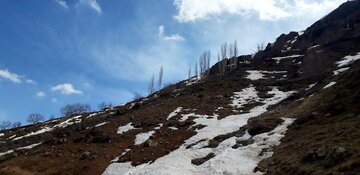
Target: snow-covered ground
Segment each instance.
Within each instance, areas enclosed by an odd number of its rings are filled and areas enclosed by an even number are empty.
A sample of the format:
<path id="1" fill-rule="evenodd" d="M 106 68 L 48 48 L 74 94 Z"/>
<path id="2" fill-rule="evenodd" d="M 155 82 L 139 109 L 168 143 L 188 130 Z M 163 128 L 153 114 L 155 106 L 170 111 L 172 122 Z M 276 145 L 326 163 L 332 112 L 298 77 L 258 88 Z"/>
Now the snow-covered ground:
<path id="1" fill-rule="evenodd" d="M 260 72 L 261 71 L 255 70 L 249 70 L 245 72 L 249 73 L 246 78 L 251 80 L 255 80 L 264 79 L 265 75 Z"/>
<path id="2" fill-rule="evenodd" d="M 355 55 L 352 55 L 346 56 L 341 60 L 337 62 L 336 63 L 339 68 L 342 67 L 350 65 L 356 61 L 360 59 L 360 52 Z"/>
<path id="3" fill-rule="evenodd" d="M 177 115 L 182 109 L 182 107 L 179 107 L 176 109 L 168 115 L 167 120 L 168 120 Z"/>
<path id="4" fill-rule="evenodd" d="M 285 118 L 283 123 L 270 132 L 257 135 L 252 138 L 255 142 L 247 146 L 236 148 L 231 148 L 236 144 L 236 140 L 243 139 L 249 139 L 250 135 L 246 134 L 240 138 L 232 137 L 220 143 L 218 147 L 214 148 L 206 148 L 203 146 L 207 145 L 208 141 L 219 135 L 235 132 L 241 127 L 245 125 L 250 118 L 258 116 L 267 111 L 268 107 L 278 103 L 294 93 L 293 91 L 283 92 L 274 87 L 268 93 L 274 95 L 266 99 L 260 99 L 254 87 L 251 86 L 239 92 L 234 94 L 231 106 L 235 107 L 240 107 L 251 99 L 260 100 L 263 104 L 252 108 L 249 113 L 228 116 L 218 120 L 218 115 L 214 113 L 211 117 L 207 115 L 200 115 L 193 113 L 187 114 L 183 114 L 180 120 L 184 121 L 190 117 L 195 117 L 193 126 L 200 125 L 206 126 L 195 131 L 198 133 L 188 139 L 176 150 L 165 156 L 158 159 L 152 163 L 143 164 L 136 166 L 132 166 L 131 162 L 121 163 L 113 163 L 109 165 L 103 174 L 106 175 L 122 175 L 139 174 L 143 175 L 147 174 L 160 175 L 170 174 L 168 175 L 217 174 L 263 174 L 253 172 L 259 161 L 272 155 L 272 152 L 267 152 L 261 156 L 258 155 L 265 149 L 269 149 L 280 143 L 280 139 L 284 136 L 288 126 L 295 120 Z M 204 157 L 210 153 L 215 154 L 215 157 L 198 166 L 191 163 L 192 159 Z M 144 143 L 155 131 L 148 131 L 150 132 L 138 134 L 136 137 L 135 144 Z M 180 112 L 181 109 L 173 112 L 170 118 L 176 113 Z M 194 145 L 189 148 L 185 148 L 190 145 Z"/>
<path id="5" fill-rule="evenodd" d="M 148 131 L 150 132 L 141 133 L 136 135 L 135 141 L 135 145 L 138 145 L 143 143 L 149 139 L 155 132 L 156 131 Z"/>
<path id="6" fill-rule="evenodd" d="M 293 58 L 304 57 L 304 55 L 289 55 L 291 56 L 278 57 L 274 57 L 270 59 L 276 60 L 277 64 L 279 64 L 281 60 L 286 59 Z"/>
<path id="7" fill-rule="evenodd" d="M 330 83 L 323 87 L 323 89 L 325 89 L 330 87 L 336 84 L 336 82 L 330 82 Z"/>
<path id="8" fill-rule="evenodd" d="M 134 129 L 134 127 L 133 127 L 131 122 L 127 124 L 118 128 L 117 133 L 118 134 L 122 134 L 130 130 Z"/>

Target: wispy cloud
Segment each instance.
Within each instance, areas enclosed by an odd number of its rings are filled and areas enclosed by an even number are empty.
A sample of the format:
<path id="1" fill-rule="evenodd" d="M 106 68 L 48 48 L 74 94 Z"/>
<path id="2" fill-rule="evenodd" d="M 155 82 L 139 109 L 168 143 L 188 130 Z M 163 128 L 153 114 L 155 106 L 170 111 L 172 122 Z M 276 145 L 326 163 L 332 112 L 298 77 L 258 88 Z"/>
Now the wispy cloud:
<path id="1" fill-rule="evenodd" d="M 1 70 L 0 68 L 0 78 L 6 79 L 13 82 L 14 83 L 21 83 L 22 81 L 21 82 L 21 77 L 18 75 L 7 70 Z"/>
<path id="2" fill-rule="evenodd" d="M 51 102 L 53 103 L 57 103 L 59 101 L 55 98 L 51 98 Z"/>
<path id="3" fill-rule="evenodd" d="M 55 86 L 50 89 L 53 91 L 57 91 L 63 94 L 69 95 L 72 94 L 83 94 L 83 93 L 81 90 L 77 90 L 72 84 L 68 83 L 63 83 L 65 84 L 60 84 Z"/>
<path id="4" fill-rule="evenodd" d="M 210 19 L 213 17 L 218 16 L 225 13 L 230 14 L 245 16 L 254 15 L 254 14 L 258 16 L 260 20 L 276 20 L 283 19 L 295 16 L 296 17 L 305 17 L 309 15 L 323 15 L 331 9 L 333 9 L 347 0 L 322 0 L 318 1 L 296 0 L 290 0 L 286 1 L 282 0 L 210 0 L 174 0 L 174 4 L 178 10 L 178 14 L 174 17 L 180 22 L 194 22 L 198 20 Z M 316 18 L 320 18 L 322 16 L 316 16 Z"/>
<path id="5" fill-rule="evenodd" d="M 45 92 L 41 91 L 40 91 L 36 93 L 36 97 L 45 97 L 46 96 Z"/>
<path id="6" fill-rule="evenodd" d="M 96 1 L 98 0 L 79 0 L 79 1 L 76 5 L 76 6 L 79 5 L 84 5 L 89 7 L 93 10 L 97 12 L 99 14 L 103 13 L 102 12 L 102 10 L 98 2 Z"/>
<path id="7" fill-rule="evenodd" d="M 160 27 L 159 25 L 159 32 L 158 34 L 160 38 L 164 40 L 177 41 L 185 41 L 185 38 L 183 37 L 179 34 L 172 34 L 167 36 L 166 34 L 165 36 L 165 26 L 161 25 Z"/>
<path id="8" fill-rule="evenodd" d="M 55 0 L 59 5 L 66 9 L 68 9 L 69 8 L 65 0 Z"/>
<path id="9" fill-rule="evenodd" d="M 31 84 L 37 84 L 37 82 L 31 79 L 27 79 L 26 82 L 26 83 Z"/>

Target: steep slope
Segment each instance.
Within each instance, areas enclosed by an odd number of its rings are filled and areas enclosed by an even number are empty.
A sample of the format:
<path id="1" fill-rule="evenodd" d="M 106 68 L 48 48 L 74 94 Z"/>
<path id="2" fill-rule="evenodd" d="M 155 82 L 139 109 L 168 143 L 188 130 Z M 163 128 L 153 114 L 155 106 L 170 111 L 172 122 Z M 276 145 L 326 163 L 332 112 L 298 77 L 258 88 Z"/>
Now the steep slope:
<path id="1" fill-rule="evenodd" d="M 200 79 L 194 78 L 171 85 L 145 98 L 133 101 L 125 105 L 97 112 L 68 117 L 6 131 L 0 134 L 0 174 L 163 174 L 263 174 L 299 174 L 354 173 L 359 172 L 360 131 L 359 126 L 359 92 L 360 26 L 360 1 L 348 1 L 304 31 L 281 35 L 275 42 L 256 54 L 223 60 L 215 65 Z M 226 68 L 225 75 L 219 76 L 219 66 Z M 236 68 L 230 64 L 237 60 Z"/>

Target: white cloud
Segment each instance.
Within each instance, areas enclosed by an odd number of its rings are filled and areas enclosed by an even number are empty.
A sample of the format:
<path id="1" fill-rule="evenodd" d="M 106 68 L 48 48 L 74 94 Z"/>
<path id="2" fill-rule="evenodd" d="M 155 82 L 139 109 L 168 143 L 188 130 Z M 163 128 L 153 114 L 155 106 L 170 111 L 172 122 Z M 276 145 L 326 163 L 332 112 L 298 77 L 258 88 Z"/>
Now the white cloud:
<path id="1" fill-rule="evenodd" d="M 100 6 L 97 1 L 98 0 L 79 0 L 79 1 L 76 5 L 76 6 L 80 4 L 85 5 L 89 7 L 95 11 L 99 14 L 103 13 L 102 12 L 102 10 Z"/>
<path id="2" fill-rule="evenodd" d="M 27 79 L 26 82 L 26 83 L 31 84 L 37 84 L 37 82 L 35 82 L 35 81 L 31 79 Z"/>
<path id="3" fill-rule="evenodd" d="M 66 83 L 62 84 L 60 84 L 55 86 L 50 89 L 53 91 L 57 91 L 63 94 L 69 95 L 72 94 L 82 94 L 83 92 L 79 90 L 75 89 L 75 88 L 72 84 Z"/>
<path id="4" fill-rule="evenodd" d="M 51 98 L 52 103 L 57 103 L 59 101 L 55 98 Z"/>
<path id="5" fill-rule="evenodd" d="M 68 9 L 69 8 L 65 0 L 55 0 L 59 5 L 66 9 Z"/>
<path id="6" fill-rule="evenodd" d="M 177 34 L 172 34 L 168 36 L 165 35 L 165 26 L 161 25 L 160 27 L 159 25 L 159 32 L 158 34 L 161 39 L 175 41 L 183 41 L 185 40 L 181 35 Z"/>
<path id="7" fill-rule="evenodd" d="M 41 91 L 40 91 L 36 93 L 36 97 L 45 97 L 46 96 L 45 92 Z"/>
<path id="8" fill-rule="evenodd" d="M 23 82 L 21 81 L 21 77 L 18 75 L 14 73 L 12 73 L 7 70 L 1 70 L 0 68 L 0 78 L 2 78 L 12 81 L 14 83 L 19 83 Z"/>
<path id="9" fill-rule="evenodd" d="M 174 0 L 174 4 L 178 10 L 178 14 L 174 17 L 180 22 L 194 22 L 198 20 L 210 19 L 211 18 L 225 13 L 230 14 L 236 15 L 247 16 L 256 14 L 260 20 L 276 20 L 283 19 L 295 16 L 296 17 L 305 17 L 311 15 L 318 15 L 314 18 L 319 18 L 331 9 L 333 9 L 347 0 L 321 0 L 320 2 L 304 0 L 210 0 Z"/>

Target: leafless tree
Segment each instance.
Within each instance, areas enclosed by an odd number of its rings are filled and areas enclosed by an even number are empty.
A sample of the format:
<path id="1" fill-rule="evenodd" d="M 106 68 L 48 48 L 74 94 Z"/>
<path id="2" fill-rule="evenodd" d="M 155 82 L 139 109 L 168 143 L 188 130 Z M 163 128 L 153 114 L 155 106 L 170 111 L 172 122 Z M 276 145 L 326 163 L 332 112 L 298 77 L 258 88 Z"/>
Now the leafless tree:
<path id="1" fill-rule="evenodd" d="M 238 48 L 237 41 L 235 40 L 233 45 L 234 49 L 233 48 L 234 52 L 233 50 L 234 54 L 234 58 L 235 56 L 237 59 L 238 55 Z"/>
<path id="2" fill-rule="evenodd" d="M 155 79 L 154 81 L 154 74 L 153 74 L 148 85 L 148 93 L 151 94 L 155 92 L 154 83 Z"/>
<path id="3" fill-rule="evenodd" d="M 13 128 L 17 128 L 22 126 L 22 123 L 20 122 L 13 122 L 12 127 Z"/>
<path id="4" fill-rule="evenodd" d="M 219 75 L 222 76 L 223 75 L 222 66 L 222 61 L 221 63 L 222 60 L 220 56 L 220 55 L 219 51 L 217 55 L 218 61 Z"/>
<path id="5" fill-rule="evenodd" d="M 11 122 L 9 121 L 2 121 L 0 124 L 0 130 L 5 130 L 10 128 L 11 124 Z"/>
<path id="6" fill-rule="evenodd" d="M 195 77 L 198 77 L 198 64 L 196 62 L 194 68 L 194 73 Z"/>
<path id="7" fill-rule="evenodd" d="M 139 100 L 143 98 L 143 95 L 140 93 L 142 92 L 136 91 L 134 92 L 133 93 L 133 100 L 135 101 Z"/>
<path id="8" fill-rule="evenodd" d="M 229 45 L 229 58 L 231 58 L 235 55 L 234 54 L 233 51 L 234 53 L 233 49 L 233 45 L 231 42 Z"/>
<path id="9" fill-rule="evenodd" d="M 256 53 L 264 50 L 265 48 L 264 43 L 260 43 L 262 44 L 257 44 L 256 51 Z"/>
<path id="10" fill-rule="evenodd" d="M 27 122 L 31 123 L 36 124 L 44 120 L 44 119 L 43 115 L 36 113 L 32 113 L 34 114 L 30 114 L 27 119 Z"/>
<path id="11" fill-rule="evenodd" d="M 188 72 L 188 78 L 190 81 L 191 77 L 191 65 L 189 63 Z"/>
<path id="12" fill-rule="evenodd" d="M 159 74 L 158 85 L 158 89 L 160 90 L 162 86 L 163 76 L 163 67 L 161 66 Z"/>
<path id="13" fill-rule="evenodd" d="M 79 115 L 84 113 L 91 112 L 91 106 L 89 104 L 73 103 L 75 104 L 70 104 L 66 105 L 60 109 L 60 113 L 64 116 L 68 116 Z"/>
<path id="14" fill-rule="evenodd" d="M 207 51 L 206 57 L 207 65 L 206 63 L 206 68 L 207 70 L 210 69 L 210 65 L 211 53 L 210 51 Z"/>
<path id="15" fill-rule="evenodd" d="M 103 110 L 109 108 L 111 108 L 113 106 L 111 102 L 107 103 L 105 102 L 101 102 L 98 106 L 98 110 Z"/>
<path id="16" fill-rule="evenodd" d="M 227 43 L 225 42 L 226 43 L 222 44 L 220 50 L 222 60 L 223 59 L 227 58 Z"/>

